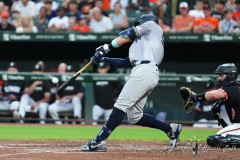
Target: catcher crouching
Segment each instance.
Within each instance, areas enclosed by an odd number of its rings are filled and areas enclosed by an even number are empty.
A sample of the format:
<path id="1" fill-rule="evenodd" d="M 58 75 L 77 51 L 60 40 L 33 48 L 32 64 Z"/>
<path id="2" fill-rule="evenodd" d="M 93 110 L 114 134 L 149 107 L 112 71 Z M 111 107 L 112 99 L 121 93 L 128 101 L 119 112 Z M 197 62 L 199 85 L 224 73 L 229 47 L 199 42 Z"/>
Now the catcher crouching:
<path id="1" fill-rule="evenodd" d="M 240 84 L 237 80 L 238 74 L 237 67 L 232 63 L 224 63 L 226 64 L 219 65 L 215 71 L 216 76 L 216 80 L 214 81 L 215 89 L 204 93 L 197 94 L 190 89 L 192 88 L 184 87 L 180 87 L 180 94 L 183 101 L 184 109 L 186 113 L 192 110 L 194 105 L 196 101 L 208 101 L 217 100 L 217 102 L 213 104 L 211 111 L 213 116 L 223 128 L 218 132 L 214 135 L 207 137 L 207 144 L 212 147 L 232 147 L 230 146 L 240 147 Z"/>

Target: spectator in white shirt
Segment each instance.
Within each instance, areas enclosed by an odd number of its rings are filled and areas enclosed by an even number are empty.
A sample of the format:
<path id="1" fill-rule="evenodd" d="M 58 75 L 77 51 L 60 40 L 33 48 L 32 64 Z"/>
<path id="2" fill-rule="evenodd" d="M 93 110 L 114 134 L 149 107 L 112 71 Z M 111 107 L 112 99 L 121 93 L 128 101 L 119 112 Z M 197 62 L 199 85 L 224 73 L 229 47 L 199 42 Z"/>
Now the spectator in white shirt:
<path id="1" fill-rule="evenodd" d="M 36 9 L 36 5 L 35 2 L 34 2 L 30 0 L 18 0 L 20 1 L 15 1 L 13 5 L 12 6 L 11 10 L 13 11 L 16 10 L 20 12 L 21 16 L 29 16 L 33 17 L 37 15 Z"/>
<path id="2" fill-rule="evenodd" d="M 203 0 L 196 0 L 195 5 L 195 9 L 194 10 L 190 10 L 188 14 L 191 16 L 194 16 L 196 20 L 197 19 L 200 18 L 204 18 L 205 16 L 203 12 L 203 8 L 204 4 Z"/>
<path id="3" fill-rule="evenodd" d="M 57 17 L 53 17 L 52 20 L 51 18 L 48 24 L 48 27 L 50 32 L 54 32 L 67 31 L 67 30 L 69 26 L 69 19 L 66 15 L 65 17 L 65 10 L 64 8 L 60 6 L 56 11 L 57 11 Z"/>
<path id="4" fill-rule="evenodd" d="M 91 30 L 92 28 L 92 32 L 100 33 L 107 32 L 111 32 L 113 29 L 113 24 L 112 20 L 108 17 L 104 16 L 101 11 L 98 7 L 94 7 L 91 12 L 92 16 L 92 19 L 90 21 L 90 25 L 89 23 Z"/>

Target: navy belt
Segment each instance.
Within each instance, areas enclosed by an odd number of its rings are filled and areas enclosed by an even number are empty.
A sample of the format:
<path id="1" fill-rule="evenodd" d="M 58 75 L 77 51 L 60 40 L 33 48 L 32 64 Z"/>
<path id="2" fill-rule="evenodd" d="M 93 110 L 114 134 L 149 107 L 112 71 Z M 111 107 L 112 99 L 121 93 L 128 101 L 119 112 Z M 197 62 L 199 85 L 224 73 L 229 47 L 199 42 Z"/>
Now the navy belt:
<path id="1" fill-rule="evenodd" d="M 152 61 L 146 60 L 144 60 L 139 63 L 141 64 L 147 64 L 151 62 Z M 157 63 L 156 66 L 158 66 Z"/>
<path id="2" fill-rule="evenodd" d="M 146 60 L 144 60 L 139 63 L 141 64 L 147 64 L 151 62 L 147 60 Z"/>

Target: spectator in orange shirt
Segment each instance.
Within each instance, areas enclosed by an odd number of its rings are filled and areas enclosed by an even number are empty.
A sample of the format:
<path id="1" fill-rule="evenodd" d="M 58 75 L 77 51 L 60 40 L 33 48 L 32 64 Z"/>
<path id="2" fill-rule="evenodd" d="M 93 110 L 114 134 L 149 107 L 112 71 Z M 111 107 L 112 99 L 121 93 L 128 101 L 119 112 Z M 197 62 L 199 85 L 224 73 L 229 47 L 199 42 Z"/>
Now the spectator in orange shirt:
<path id="1" fill-rule="evenodd" d="M 88 26 L 88 22 L 87 17 L 82 15 L 83 16 L 81 16 L 77 19 L 77 23 L 73 29 L 74 31 L 85 32 L 90 32 L 90 29 L 91 31 L 89 24 Z"/>
<path id="2" fill-rule="evenodd" d="M 218 19 L 215 18 L 211 16 L 212 12 L 211 8 L 209 4 L 205 4 L 203 9 L 205 17 L 206 18 L 200 18 L 195 21 L 194 30 L 195 33 L 202 33 L 217 32 L 218 28 Z"/>
<path id="3" fill-rule="evenodd" d="M 195 17 L 189 15 L 188 12 L 189 11 L 188 4 L 187 2 L 182 2 L 179 4 L 180 12 L 182 14 L 174 16 L 173 25 L 172 32 L 192 32 L 193 26 L 195 21 Z"/>
<path id="4" fill-rule="evenodd" d="M 103 2 L 103 8 L 102 9 L 107 12 L 109 12 L 110 8 L 110 1 L 112 0 L 102 0 Z"/>

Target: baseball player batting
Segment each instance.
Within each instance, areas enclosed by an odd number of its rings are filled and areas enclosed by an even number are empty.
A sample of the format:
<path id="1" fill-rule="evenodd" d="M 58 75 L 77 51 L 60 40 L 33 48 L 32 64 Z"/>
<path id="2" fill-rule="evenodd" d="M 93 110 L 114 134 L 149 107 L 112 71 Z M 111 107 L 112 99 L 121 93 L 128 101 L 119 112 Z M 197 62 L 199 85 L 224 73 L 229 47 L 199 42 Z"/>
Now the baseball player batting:
<path id="1" fill-rule="evenodd" d="M 105 152 L 107 151 L 106 141 L 109 136 L 114 130 L 117 127 L 121 124 L 126 112 L 127 114 L 128 120 L 131 124 L 158 129 L 165 132 L 170 139 L 171 148 L 172 150 L 176 148 L 179 136 L 182 126 L 181 124 L 168 124 L 160 121 L 151 115 L 142 112 L 148 96 L 158 83 L 159 77 L 159 73 L 158 66 L 161 62 L 164 56 L 164 49 L 163 42 L 164 38 L 162 28 L 158 25 L 158 21 L 157 17 L 151 14 L 145 14 L 140 17 L 139 21 L 136 22 L 133 27 L 127 29 L 119 33 L 119 37 L 115 38 L 110 44 L 105 44 L 97 48 L 95 53 L 92 58 L 93 63 L 97 64 L 103 61 L 118 67 L 132 67 L 132 69 L 129 78 L 123 88 L 115 104 L 107 122 L 105 123 L 100 131 L 93 140 L 80 147 L 82 151 Z M 132 43 L 129 49 L 129 55 L 126 59 L 116 58 L 110 58 L 106 57 L 109 51 L 120 47 L 127 43 Z"/>

